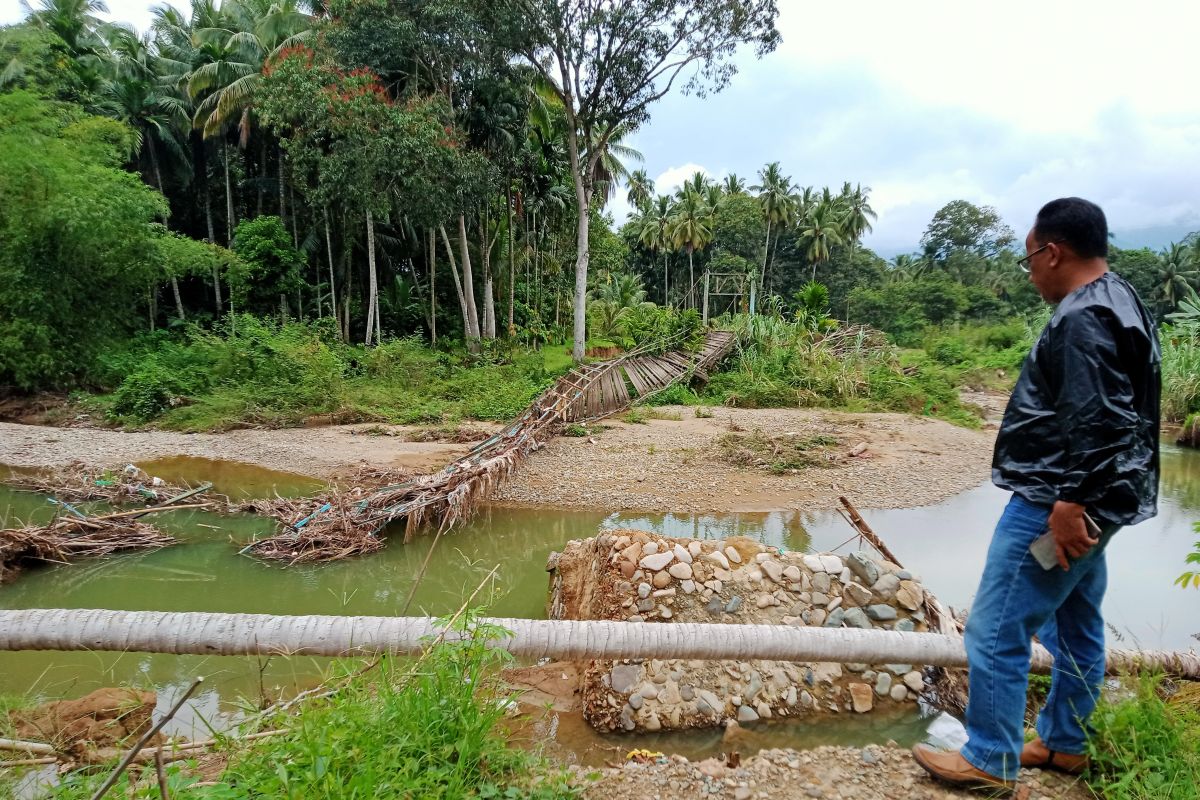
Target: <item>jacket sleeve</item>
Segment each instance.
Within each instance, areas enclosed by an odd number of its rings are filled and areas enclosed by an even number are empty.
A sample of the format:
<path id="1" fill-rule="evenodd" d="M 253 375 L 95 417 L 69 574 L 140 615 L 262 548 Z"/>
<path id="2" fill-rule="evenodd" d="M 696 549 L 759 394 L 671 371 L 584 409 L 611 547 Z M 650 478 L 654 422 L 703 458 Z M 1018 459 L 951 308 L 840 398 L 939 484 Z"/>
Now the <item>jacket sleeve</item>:
<path id="1" fill-rule="evenodd" d="M 1051 357 L 1055 364 L 1054 374 L 1058 379 L 1054 401 L 1065 444 L 1062 484 L 1058 487 L 1058 499 L 1089 506 L 1103 497 L 1116 476 L 1119 458 L 1135 445 L 1140 422 L 1136 409 L 1132 381 L 1124 365 L 1119 340 L 1122 330 L 1113 312 L 1108 308 L 1093 306 L 1074 310 L 1063 317 L 1054 333 Z"/>

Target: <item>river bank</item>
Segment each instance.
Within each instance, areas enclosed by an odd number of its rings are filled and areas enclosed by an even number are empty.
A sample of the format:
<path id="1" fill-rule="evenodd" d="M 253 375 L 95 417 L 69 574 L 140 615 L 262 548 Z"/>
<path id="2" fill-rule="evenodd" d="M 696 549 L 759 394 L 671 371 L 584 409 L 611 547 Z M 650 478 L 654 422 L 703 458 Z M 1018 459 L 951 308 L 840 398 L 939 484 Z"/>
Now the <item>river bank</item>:
<path id="1" fill-rule="evenodd" d="M 962 428 L 935 419 L 897 414 L 858 414 L 806 409 L 712 409 L 710 418 L 689 407 L 664 407 L 640 424 L 613 418 L 588 429 L 587 436 L 555 438 L 530 458 L 492 499 L 506 504 L 561 508 L 660 511 L 766 511 L 811 508 L 835 502 L 838 494 L 850 493 L 860 505 L 882 509 L 932 504 L 978 484 L 987 478 L 993 433 Z M 215 434 L 185 434 L 161 431 L 128 432 L 89 428 L 60 428 L 0 422 L 0 464 L 18 467 L 59 467 L 76 460 L 97 468 L 178 456 L 237 461 L 328 480 L 341 478 L 362 464 L 421 472 L 433 471 L 470 449 L 472 442 L 422 441 L 426 430 L 415 426 L 350 425 L 268 430 L 238 430 Z M 770 444 L 799 438 L 829 442 L 813 451 L 815 466 L 796 470 L 730 463 L 723 442 L 757 434 Z M 495 427 L 473 422 L 474 429 L 488 433 Z"/>

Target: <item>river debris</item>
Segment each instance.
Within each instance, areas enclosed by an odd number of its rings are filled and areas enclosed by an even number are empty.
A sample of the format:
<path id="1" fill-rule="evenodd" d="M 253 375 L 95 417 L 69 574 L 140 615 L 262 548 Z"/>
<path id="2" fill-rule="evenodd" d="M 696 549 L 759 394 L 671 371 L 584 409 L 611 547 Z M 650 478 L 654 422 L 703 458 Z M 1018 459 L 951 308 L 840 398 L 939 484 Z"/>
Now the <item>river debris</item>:
<path id="1" fill-rule="evenodd" d="M 112 504 L 141 503 L 159 503 L 167 498 L 184 492 L 187 488 L 170 484 L 160 478 L 149 475 L 131 463 L 120 469 L 97 469 L 75 461 L 58 470 L 27 473 L 12 473 L 4 482 L 13 488 L 47 494 L 65 502 L 104 501 Z"/>

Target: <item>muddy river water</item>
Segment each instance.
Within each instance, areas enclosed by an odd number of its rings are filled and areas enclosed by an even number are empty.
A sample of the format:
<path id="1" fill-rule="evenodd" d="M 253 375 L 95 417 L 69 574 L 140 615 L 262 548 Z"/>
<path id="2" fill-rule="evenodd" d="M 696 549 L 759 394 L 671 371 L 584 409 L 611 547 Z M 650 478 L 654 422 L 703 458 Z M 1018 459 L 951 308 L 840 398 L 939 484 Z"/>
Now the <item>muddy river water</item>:
<path id="1" fill-rule="evenodd" d="M 271 521 L 253 516 L 221 516 L 198 509 L 158 515 L 157 523 L 181 539 L 178 546 L 73 565 L 34 568 L 0 590 L 0 609 L 45 607 L 312 614 L 392 615 L 400 613 L 429 547 L 429 537 L 405 546 L 396 541 L 378 555 L 334 564 L 283 568 L 238 555 L 236 544 L 271 531 Z M 441 540 L 415 596 L 411 613 L 439 615 L 453 612 L 494 566 L 499 568 L 488 612 L 497 616 L 545 617 L 547 555 L 570 539 L 591 536 L 601 527 L 642 528 L 673 536 L 712 538 L 743 535 L 789 550 L 853 549 L 852 530 L 835 511 L 750 514 L 612 514 L 490 506 Z M 311 685 L 333 667 L 329 659 L 212 657 L 141 654 L 24 652 L 0 654 L 0 693 L 74 698 L 99 687 L 126 684 L 155 689 L 163 706 L 195 676 L 205 675 L 207 687 L 177 724 L 176 733 L 203 738 L 207 725 L 225 727 L 236 719 L 244 705 Z M 1110 584 L 1105 606 L 1112 645 L 1181 649 L 1200 647 L 1193 635 L 1200 633 L 1200 593 L 1171 586 L 1197 536 L 1191 524 L 1200 519 L 1200 452 L 1164 445 L 1162 497 L 1159 517 L 1120 533 L 1109 546 Z M 908 569 L 919 574 L 944 603 L 965 607 L 971 600 L 993 526 L 1007 495 L 986 483 L 937 505 L 914 509 L 860 510 Z M 891 717 L 826 718 L 819 722 L 772 725 L 750 733 L 742 748 L 918 741 L 925 736 L 931 718 L 910 713 Z M 664 734 L 660 737 L 601 737 L 574 716 L 561 714 L 538 722 L 535 736 L 590 764 L 612 757 L 611 747 L 647 746 L 697 756 L 720 748 L 720 732 Z M 308 493 L 317 487 L 310 479 L 237 464 L 189 459 L 168 459 L 141 466 L 167 480 L 214 481 L 218 491 L 256 495 Z M 0 522 L 43 519 L 53 511 L 43 496 L 0 488 Z"/>

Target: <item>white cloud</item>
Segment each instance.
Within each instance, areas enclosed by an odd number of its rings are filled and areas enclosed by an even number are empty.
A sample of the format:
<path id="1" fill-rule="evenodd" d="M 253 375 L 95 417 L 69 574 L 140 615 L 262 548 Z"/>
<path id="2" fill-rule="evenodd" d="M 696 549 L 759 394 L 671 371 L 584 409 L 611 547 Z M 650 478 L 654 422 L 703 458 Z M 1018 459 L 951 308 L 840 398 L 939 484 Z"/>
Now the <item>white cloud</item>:
<path id="1" fill-rule="evenodd" d="M 714 177 L 712 172 L 702 165 L 690 162 L 681 165 L 669 167 L 661 172 L 654 179 L 655 190 L 656 194 L 670 194 L 680 187 L 696 173 L 700 172 L 710 179 Z"/>

